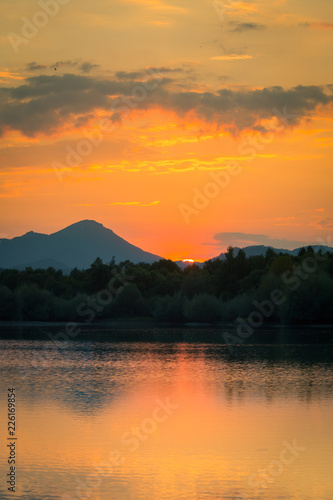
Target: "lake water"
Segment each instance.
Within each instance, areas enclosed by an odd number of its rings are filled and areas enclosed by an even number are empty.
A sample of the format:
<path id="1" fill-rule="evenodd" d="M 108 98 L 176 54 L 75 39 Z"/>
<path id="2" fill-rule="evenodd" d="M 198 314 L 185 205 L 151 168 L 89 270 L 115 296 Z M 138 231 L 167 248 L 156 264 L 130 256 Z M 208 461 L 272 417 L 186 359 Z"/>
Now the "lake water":
<path id="1" fill-rule="evenodd" d="M 332 328 L 292 332 L 278 329 L 257 335 L 230 351 L 222 340 L 222 332 L 209 329 L 130 329 L 86 328 L 78 340 L 56 345 L 45 337 L 61 327 L 6 330 L 0 343 L 1 396 L 0 403 L 0 497 L 4 500 L 15 498 L 26 500 L 86 499 L 97 500 L 197 500 L 202 499 L 249 500 L 333 500 L 333 385 Z M 16 468 L 16 493 L 9 492 L 5 483 L 8 471 L 7 424 L 7 387 L 15 387 L 17 415 Z"/>

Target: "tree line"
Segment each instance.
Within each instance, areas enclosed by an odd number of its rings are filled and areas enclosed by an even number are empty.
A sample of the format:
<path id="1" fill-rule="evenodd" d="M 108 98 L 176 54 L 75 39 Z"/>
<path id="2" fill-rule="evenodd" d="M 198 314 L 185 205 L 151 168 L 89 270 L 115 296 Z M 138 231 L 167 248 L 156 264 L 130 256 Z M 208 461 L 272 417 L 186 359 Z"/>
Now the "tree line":
<path id="1" fill-rule="evenodd" d="M 238 318 L 257 317 L 260 313 L 267 323 L 298 324 L 333 324 L 333 252 L 315 252 L 312 247 L 302 248 L 296 257 L 286 253 L 276 253 L 269 248 L 264 255 L 247 257 L 243 249 L 237 252 L 230 246 L 223 259 L 212 259 L 199 266 L 194 264 L 182 269 L 174 262 L 162 259 L 151 264 L 141 263 L 137 264 L 127 261 L 116 264 L 113 257 L 109 263 L 104 263 L 98 257 L 87 270 L 73 269 L 68 275 L 53 268 L 35 270 L 29 267 L 22 271 L 11 269 L 0 269 L 0 321 L 69 321 L 88 322 L 98 320 L 112 320 L 120 318 L 151 318 L 158 322 L 182 323 L 191 322 L 207 323 L 234 322 Z"/>

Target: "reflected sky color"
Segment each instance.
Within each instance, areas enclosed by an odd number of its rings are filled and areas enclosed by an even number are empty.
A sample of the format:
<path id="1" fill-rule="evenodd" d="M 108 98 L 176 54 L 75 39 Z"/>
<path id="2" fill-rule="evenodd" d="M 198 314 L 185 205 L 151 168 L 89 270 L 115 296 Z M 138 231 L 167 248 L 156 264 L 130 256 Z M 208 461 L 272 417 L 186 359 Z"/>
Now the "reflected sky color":
<path id="1" fill-rule="evenodd" d="M 86 485 L 89 477 L 98 468 L 104 475 L 95 476 L 95 487 L 90 487 L 91 498 L 98 500 L 119 499 L 236 499 L 247 498 L 252 499 L 331 500 L 333 489 L 331 475 L 333 394 L 332 363 L 296 359 L 301 349 L 295 344 L 289 351 L 294 359 L 273 361 L 261 356 L 246 362 L 226 355 L 225 346 L 211 344 L 115 343 L 82 342 L 69 344 L 62 354 L 53 352 L 48 367 L 31 368 L 35 353 L 46 345 L 39 341 L 2 341 L 0 354 L 2 388 L 0 428 L 5 429 L 6 404 L 4 388 L 9 381 L 17 387 L 19 464 L 18 489 L 22 499 L 76 499 L 76 487 Z M 258 485 L 270 463 L 278 459 L 286 441 L 307 448 L 277 476 L 261 490 Z M 161 410 L 157 415 L 166 417 L 163 421 L 154 423 L 154 410 L 169 399 L 173 405 L 169 415 Z M 5 454 L 1 447 L 1 475 L 5 474 Z M 113 470 L 106 472 L 115 455 L 122 460 L 111 465 Z M 2 487 L 1 498 L 11 498 Z M 134 434 L 137 427 L 141 429 L 139 438 Z M 265 350 L 272 352 L 277 348 L 270 346 Z M 304 346 L 303 351 L 311 351 L 311 346 Z"/>

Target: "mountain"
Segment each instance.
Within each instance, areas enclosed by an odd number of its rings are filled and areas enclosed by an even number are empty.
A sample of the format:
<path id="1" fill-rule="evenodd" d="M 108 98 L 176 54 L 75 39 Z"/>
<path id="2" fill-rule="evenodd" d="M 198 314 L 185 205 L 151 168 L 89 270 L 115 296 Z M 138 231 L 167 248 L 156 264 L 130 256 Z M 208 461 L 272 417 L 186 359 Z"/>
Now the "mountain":
<path id="1" fill-rule="evenodd" d="M 23 269 L 27 266 L 45 268 L 51 266 L 57 269 L 69 270 L 75 267 L 82 269 L 88 268 L 98 256 L 105 262 L 109 262 L 114 255 L 116 263 L 127 260 L 135 263 L 142 262 L 151 263 L 162 258 L 156 255 L 149 253 L 129 243 L 101 224 L 92 220 L 83 220 L 50 235 L 42 234 L 31 231 L 22 236 L 11 239 L 0 239 L 0 268 L 10 268 Z"/>
<path id="2" fill-rule="evenodd" d="M 296 256 L 302 247 L 297 248 L 293 250 L 283 249 L 278 249 L 270 246 L 258 245 L 252 245 L 254 246 L 249 246 L 242 248 L 246 255 L 248 257 L 260 255 L 264 255 L 268 249 L 272 249 L 276 254 L 282 253 L 286 253 L 291 255 Z M 311 245 L 314 251 L 317 252 L 321 249 L 323 253 L 329 251 L 333 251 L 332 247 L 321 245 Z M 221 259 L 221 260 L 225 259 L 225 253 L 221 253 L 220 255 L 210 260 Z M 238 256 L 237 255 L 240 249 L 239 247 L 234 247 L 234 256 Z"/>
<path id="3" fill-rule="evenodd" d="M 26 263 L 20 266 L 15 266 L 15 268 L 19 271 L 24 271 L 27 267 L 31 267 L 33 270 L 38 269 L 46 269 L 50 267 L 53 267 L 54 269 L 63 271 L 64 274 L 68 274 L 71 272 L 72 268 L 60 262 L 56 261 L 52 259 L 43 259 L 45 260 L 41 260 L 34 262 L 30 263 Z"/>

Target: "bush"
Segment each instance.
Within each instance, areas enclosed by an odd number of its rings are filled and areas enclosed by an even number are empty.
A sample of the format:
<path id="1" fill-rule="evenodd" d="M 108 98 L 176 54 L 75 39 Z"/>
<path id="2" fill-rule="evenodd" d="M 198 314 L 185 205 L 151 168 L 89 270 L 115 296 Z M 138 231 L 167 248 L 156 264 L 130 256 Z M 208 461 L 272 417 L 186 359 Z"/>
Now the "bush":
<path id="1" fill-rule="evenodd" d="M 253 301 L 253 297 L 248 294 L 243 294 L 227 301 L 223 304 L 222 313 L 222 319 L 225 321 L 235 321 L 239 316 L 244 318 L 248 316 L 254 309 Z"/>
<path id="2" fill-rule="evenodd" d="M 148 313 L 146 304 L 139 290 L 136 285 L 132 284 L 128 284 L 120 289 L 111 303 L 109 307 L 107 312 L 112 316 L 130 317 L 137 316 L 144 316 Z"/>
<path id="3" fill-rule="evenodd" d="M 306 281 L 302 281 L 298 289 L 293 291 L 289 290 L 286 300 L 281 309 L 281 320 L 287 324 L 329 324 L 333 323 L 333 311 L 332 307 L 333 301 L 333 280 L 323 272 L 309 277 Z"/>
<path id="4" fill-rule="evenodd" d="M 163 322 L 174 322 L 181 323 L 185 321 L 185 318 L 183 314 L 183 297 L 180 292 L 172 296 L 160 297 L 155 300 L 152 310 L 153 310 L 153 316 L 155 320 Z"/>
<path id="5" fill-rule="evenodd" d="M 52 304 L 52 300 L 54 297 L 51 292 L 39 289 L 37 285 L 33 284 L 34 285 L 25 285 L 18 289 L 16 294 L 17 298 L 19 319 L 30 321 L 49 321 L 51 318 Z"/>
<path id="6" fill-rule="evenodd" d="M 15 316 L 15 298 L 13 293 L 8 287 L 4 286 L 0 286 L 0 320 L 12 320 Z"/>
<path id="7" fill-rule="evenodd" d="M 206 294 L 198 294 L 191 299 L 186 301 L 184 305 L 184 315 L 189 321 L 207 323 L 214 323 L 219 321 L 221 317 L 221 302 L 214 296 Z"/>

